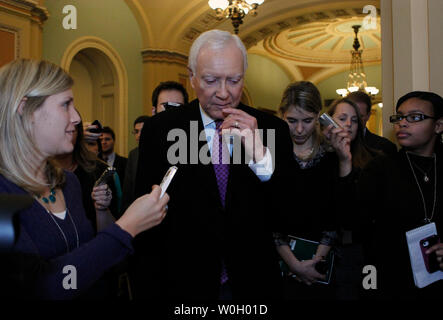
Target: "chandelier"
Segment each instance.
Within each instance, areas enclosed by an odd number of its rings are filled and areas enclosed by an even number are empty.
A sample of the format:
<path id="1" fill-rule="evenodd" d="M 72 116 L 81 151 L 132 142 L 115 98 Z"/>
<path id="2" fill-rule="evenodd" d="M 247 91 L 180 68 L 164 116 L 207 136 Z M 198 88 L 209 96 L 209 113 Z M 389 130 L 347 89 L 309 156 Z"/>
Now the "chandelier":
<path id="1" fill-rule="evenodd" d="M 209 0 L 208 4 L 211 8 L 215 10 L 218 19 L 222 19 L 224 18 L 232 20 L 232 24 L 234 27 L 234 33 L 238 34 L 239 30 L 239 26 L 243 23 L 243 18 L 250 13 L 253 17 L 257 15 L 256 9 L 265 1 L 263 0 Z"/>
<path id="2" fill-rule="evenodd" d="M 336 93 L 344 97 L 348 95 L 349 93 L 357 91 L 366 91 L 369 95 L 374 96 L 380 91 L 375 87 L 371 86 L 367 86 L 366 77 L 364 70 L 363 63 L 361 58 L 363 50 L 359 50 L 360 44 L 357 36 L 360 26 L 361 25 L 355 25 L 351 27 L 354 29 L 355 35 L 353 46 L 354 50 L 351 51 L 352 58 L 351 59 L 350 70 L 347 83 L 347 88 L 336 89 Z"/>

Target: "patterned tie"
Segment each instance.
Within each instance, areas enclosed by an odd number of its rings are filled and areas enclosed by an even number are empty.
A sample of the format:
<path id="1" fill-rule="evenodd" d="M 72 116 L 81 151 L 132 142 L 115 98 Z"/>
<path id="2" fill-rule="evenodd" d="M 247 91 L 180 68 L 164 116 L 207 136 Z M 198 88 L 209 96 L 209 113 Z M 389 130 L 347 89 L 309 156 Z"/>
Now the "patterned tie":
<path id="1" fill-rule="evenodd" d="M 230 159 L 229 150 L 227 146 L 223 141 L 223 137 L 220 133 L 220 127 L 223 121 L 219 120 L 216 123 L 216 131 L 213 138 L 212 154 L 211 158 L 216 176 L 220 199 L 224 208 L 225 206 L 225 200 L 228 180 L 229 174 L 229 165 Z"/>
<path id="2" fill-rule="evenodd" d="M 220 199 L 224 208 L 225 206 L 225 200 L 228 180 L 229 174 L 229 164 L 230 158 L 229 151 L 227 145 L 223 141 L 223 137 L 220 133 L 220 127 L 223 121 L 217 119 L 216 124 L 216 131 L 213 138 L 212 154 L 211 158 L 216 176 Z M 220 281 L 222 285 L 228 281 L 228 277 L 225 265 L 222 260 L 222 268 L 220 277 Z"/>

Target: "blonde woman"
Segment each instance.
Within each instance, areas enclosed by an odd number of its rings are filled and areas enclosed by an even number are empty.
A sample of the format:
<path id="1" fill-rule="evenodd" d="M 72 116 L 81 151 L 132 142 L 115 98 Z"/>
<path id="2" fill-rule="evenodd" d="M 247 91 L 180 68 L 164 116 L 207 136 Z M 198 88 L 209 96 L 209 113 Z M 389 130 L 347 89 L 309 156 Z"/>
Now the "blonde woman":
<path id="1" fill-rule="evenodd" d="M 167 213 L 165 207 L 169 199 L 167 195 L 159 200 L 160 188 L 154 186 L 152 193 L 142 196 L 131 205 L 119 220 L 93 237 L 93 229 L 84 212 L 81 195 L 81 187 L 74 174 L 53 166 L 52 157 L 73 151 L 73 135 L 80 118 L 74 107 L 72 89 L 73 79 L 59 67 L 49 62 L 20 59 L 0 68 L 0 193 L 19 194 L 31 194 L 35 199 L 31 207 L 19 212 L 20 232 L 14 251 L 39 256 L 45 263 L 32 276 L 34 280 L 31 296 L 47 299 L 68 299 L 90 293 L 89 289 L 96 283 L 99 288 L 100 278 L 106 270 L 126 257 L 132 250 L 131 240 L 141 232 L 159 224 Z M 66 290 L 66 266 L 76 273 L 75 283 L 70 283 L 71 290 Z M 93 290 L 96 296 L 100 297 L 100 292 Z M 105 196 L 107 191 L 103 190 L 101 196 Z"/>
<path id="2" fill-rule="evenodd" d="M 320 93 L 313 83 L 305 81 L 291 83 L 284 91 L 279 110 L 281 116 L 288 124 L 293 143 L 294 164 L 290 173 L 292 184 L 287 190 L 286 199 L 293 209 L 283 220 L 279 232 L 275 234 L 277 250 L 283 260 L 288 265 L 290 272 L 296 276 L 285 279 L 285 298 L 290 299 L 324 299 L 333 298 L 332 285 L 317 284 L 326 280 L 325 274 L 320 273 L 317 264 L 326 257 L 334 246 L 336 238 L 337 221 L 337 202 L 336 191 L 341 190 L 348 184 L 351 171 L 346 155 L 349 151 L 349 144 L 340 142 L 349 139 L 348 133 L 338 129 L 332 135 L 332 146 L 328 146 L 319 129 L 318 122 L 319 114 L 322 108 L 322 102 Z M 287 235 L 314 241 L 319 243 L 313 258 L 300 261 L 292 252 L 289 245 Z"/>

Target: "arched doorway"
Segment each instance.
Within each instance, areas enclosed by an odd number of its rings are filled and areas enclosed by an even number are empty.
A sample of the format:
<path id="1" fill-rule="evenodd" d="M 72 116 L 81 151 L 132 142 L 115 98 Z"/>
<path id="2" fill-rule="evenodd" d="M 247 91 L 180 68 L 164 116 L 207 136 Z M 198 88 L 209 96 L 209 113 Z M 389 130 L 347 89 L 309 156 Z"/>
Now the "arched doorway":
<path id="1" fill-rule="evenodd" d="M 127 116 L 128 112 L 127 107 L 127 75 L 122 61 L 114 49 L 107 43 L 99 38 L 91 37 L 86 37 L 77 40 L 66 50 L 61 63 L 62 67 L 70 73 L 75 82 L 73 89 L 76 106 L 85 122 L 91 122 L 97 118 L 104 126 L 109 126 L 115 131 L 116 137 L 115 151 L 120 154 L 127 155 Z"/>

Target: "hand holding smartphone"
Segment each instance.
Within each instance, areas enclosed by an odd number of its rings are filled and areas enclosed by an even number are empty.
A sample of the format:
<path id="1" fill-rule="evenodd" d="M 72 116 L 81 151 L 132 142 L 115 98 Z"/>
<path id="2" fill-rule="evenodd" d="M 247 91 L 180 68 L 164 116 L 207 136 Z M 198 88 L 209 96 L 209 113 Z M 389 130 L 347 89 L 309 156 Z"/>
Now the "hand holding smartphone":
<path id="1" fill-rule="evenodd" d="M 102 174 L 99 179 L 95 182 L 94 187 L 96 187 L 104 184 L 108 182 L 112 177 L 116 171 L 117 170 L 113 167 L 108 167 Z"/>
<path id="2" fill-rule="evenodd" d="M 319 120 L 320 124 L 326 128 L 327 127 L 331 125 L 335 128 L 341 128 L 341 126 L 336 123 L 332 118 L 331 116 L 326 113 L 322 113 L 324 114 L 320 115 Z"/>
<path id="3" fill-rule="evenodd" d="M 169 185 L 172 180 L 178 169 L 176 166 L 173 166 L 169 168 L 162 180 L 161 185 L 160 183 L 161 191 L 160 199 L 163 197 Z"/>
<path id="4" fill-rule="evenodd" d="M 429 254 L 426 254 L 426 251 L 436 244 L 440 243 L 440 239 L 439 239 L 438 235 L 433 235 L 424 239 L 420 240 L 420 247 L 423 257 L 426 268 L 429 273 L 433 273 L 439 270 L 440 270 L 439 265 L 435 251 Z"/>
<path id="5" fill-rule="evenodd" d="M 95 120 L 95 121 L 91 123 L 91 125 L 95 125 L 97 127 L 95 128 L 91 128 L 87 129 L 89 132 L 94 133 L 101 133 L 103 131 L 103 127 L 99 121 L 97 120 Z"/>

